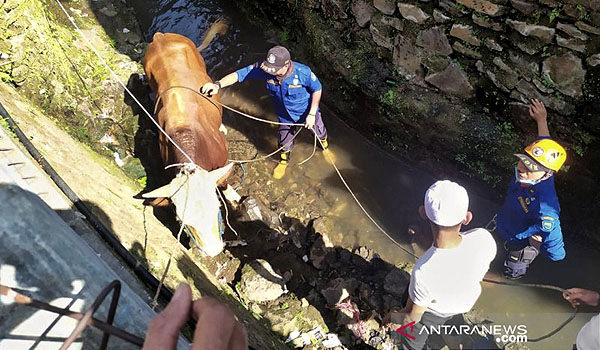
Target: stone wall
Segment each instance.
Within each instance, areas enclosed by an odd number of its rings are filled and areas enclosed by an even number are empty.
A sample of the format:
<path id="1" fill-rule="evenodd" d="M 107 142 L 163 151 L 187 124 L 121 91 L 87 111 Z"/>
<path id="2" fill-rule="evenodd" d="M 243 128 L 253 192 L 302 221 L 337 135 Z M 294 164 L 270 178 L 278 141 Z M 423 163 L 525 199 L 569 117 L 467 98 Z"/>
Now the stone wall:
<path id="1" fill-rule="evenodd" d="M 554 137 L 567 147 L 569 154 L 566 171 L 557 177 L 565 219 L 577 233 L 589 229 L 580 216 L 588 217 L 598 215 L 592 208 L 600 193 L 598 182 L 600 120 L 598 116 L 600 64 L 600 1 L 508 0 L 437 0 L 423 1 L 365 0 L 339 0 L 281 1 L 268 0 L 237 2 L 242 9 L 262 23 L 269 23 L 279 41 L 289 46 L 297 59 L 311 65 L 325 83 L 324 99 L 353 127 L 388 150 L 440 175 L 458 176 L 480 186 L 473 187 L 501 199 L 516 159 L 511 155 L 535 138 L 535 124 L 528 115 L 527 104 L 533 97 L 542 100 L 548 108 L 550 129 Z"/>

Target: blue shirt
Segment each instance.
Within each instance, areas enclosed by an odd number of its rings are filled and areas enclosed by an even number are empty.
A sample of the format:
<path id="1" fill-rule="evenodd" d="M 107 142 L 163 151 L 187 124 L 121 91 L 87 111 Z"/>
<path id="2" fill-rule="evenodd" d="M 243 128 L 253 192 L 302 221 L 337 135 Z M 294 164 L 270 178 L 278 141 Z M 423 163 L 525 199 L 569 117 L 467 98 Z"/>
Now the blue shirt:
<path id="1" fill-rule="evenodd" d="M 286 123 L 300 123 L 304 122 L 310 109 L 311 99 L 311 94 L 322 89 L 322 85 L 318 79 L 308 66 L 297 62 L 293 62 L 293 70 L 291 74 L 283 80 L 280 84 L 276 76 L 267 73 L 260 68 L 261 61 L 238 70 L 236 72 L 238 76 L 238 82 L 242 82 L 248 79 L 258 79 L 266 81 L 267 88 L 274 104 L 276 112 L 280 121 Z"/>
<path id="2" fill-rule="evenodd" d="M 505 201 L 502 208 L 497 217 L 497 230 L 502 237 L 509 241 L 525 240 L 534 235 L 540 235 L 542 239 L 541 251 L 547 255 L 552 261 L 562 260 L 566 255 L 559 218 L 560 207 L 554 185 L 554 176 L 533 185 L 524 187 L 515 180 L 511 181 Z"/>

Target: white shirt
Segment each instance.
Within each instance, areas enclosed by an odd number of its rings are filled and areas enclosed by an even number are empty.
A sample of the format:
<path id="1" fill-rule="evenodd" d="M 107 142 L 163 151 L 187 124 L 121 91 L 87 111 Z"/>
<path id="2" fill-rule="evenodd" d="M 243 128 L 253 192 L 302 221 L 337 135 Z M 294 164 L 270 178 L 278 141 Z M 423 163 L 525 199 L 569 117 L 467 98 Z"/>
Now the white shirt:
<path id="1" fill-rule="evenodd" d="M 461 233 L 462 241 L 457 247 L 449 249 L 443 249 L 432 246 L 418 259 L 412 271 L 409 289 L 409 295 L 412 301 L 418 306 L 427 307 L 428 311 L 439 316 L 446 317 L 466 312 L 472 308 L 481 293 L 481 282 L 496 254 L 497 247 L 492 235 L 482 227 Z"/>
<path id="2" fill-rule="evenodd" d="M 595 316 L 588 322 L 584 325 L 578 334 L 576 342 L 577 350 L 596 350 L 600 349 L 600 314 Z"/>

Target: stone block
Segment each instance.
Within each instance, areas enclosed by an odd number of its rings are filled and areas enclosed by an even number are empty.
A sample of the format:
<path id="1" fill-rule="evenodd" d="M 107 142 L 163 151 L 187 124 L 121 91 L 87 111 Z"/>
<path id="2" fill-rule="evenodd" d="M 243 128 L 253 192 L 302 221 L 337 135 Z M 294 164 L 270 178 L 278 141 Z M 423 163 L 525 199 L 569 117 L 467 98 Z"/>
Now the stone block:
<path id="1" fill-rule="evenodd" d="M 371 3 L 366 0 L 353 0 L 351 4 L 351 12 L 356 20 L 360 27 L 365 27 L 369 22 L 375 10 Z"/>
<path id="2" fill-rule="evenodd" d="M 457 41 L 453 43 L 452 48 L 456 51 L 466 56 L 476 59 L 481 59 L 482 57 L 481 53 L 467 47 L 459 41 Z"/>
<path id="3" fill-rule="evenodd" d="M 550 57 L 545 60 L 542 65 L 542 73 L 544 77 L 549 77 L 556 85 L 556 89 L 566 95 L 578 99 L 582 97 L 583 93 L 582 89 L 586 72 L 583 68 L 581 59 L 570 52 L 558 57 Z"/>
<path id="4" fill-rule="evenodd" d="M 490 16 L 495 17 L 503 15 L 506 11 L 506 7 L 501 5 L 496 4 L 489 1 L 483 0 L 455 0 L 460 4 L 461 4 L 478 12 L 486 14 Z"/>
<path id="5" fill-rule="evenodd" d="M 474 90 L 468 79 L 468 75 L 454 63 L 450 63 L 447 68 L 443 71 L 431 74 L 425 77 L 425 81 L 431 84 L 445 93 L 455 96 L 465 98 L 469 98 L 473 96 Z"/>
<path id="6" fill-rule="evenodd" d="M 392 0 L 374 0 L 373 3 L 374 7 L 378 10 L 384 14 L 388 15 L 392 15 L 395 13 L 396 7 L 396 1 Z"/>
<path id="7" fill-rule="evenodd" d="M 452 53 L 452 49 L 445 34 L 444 33 L 442 27 L 434 27 L 427 30 L 421 31 L 418 35 L 416 40 L 416 44 L 422 47 L 427 51 L 443 55 L 449 55 Z"/>
<path id="8" fill-rule="evenodd" d="M 538 40 L 543 44 L 547 44 L 551 43 L 554 37 L 555 33 L 555 29 L 544 26 L 531 24 L 524 22 L 507 19 L 506 21 L 507 25 L 522 35 L 526 37 L 530 37 L 534 38 Z"/>
<path id="9" fill-rule="evenodd" d="M 430 17 L 430 16 L 417 6 L 410 4 L 402 3 L 398 3 L 397 5 L 402 17 L 418 24 L 422 24 L 426 22 Z"/>
<path id="10" fill-rule="evenodd" d="M 468 25 L 458 24 L 454 24 L 451 29 L 450 35 L 460 39 L 472 45 L 476 46 L 480 46 L 480 41 L 473 33 L 473 27 Z"/>

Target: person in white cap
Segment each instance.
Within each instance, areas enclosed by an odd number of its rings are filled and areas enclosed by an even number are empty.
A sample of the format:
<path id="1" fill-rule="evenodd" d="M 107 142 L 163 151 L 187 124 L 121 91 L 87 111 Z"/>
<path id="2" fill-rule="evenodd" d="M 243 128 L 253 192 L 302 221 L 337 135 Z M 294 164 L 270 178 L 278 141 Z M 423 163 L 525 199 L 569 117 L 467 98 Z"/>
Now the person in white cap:
<path id="1" fill-rule="evenodd" d="M 466 189 L 454 182 L 445 180 L 434 183 L 426 192 L 423 206 L 419 207 L 419 213 L 430 222 L 433 238 L 432 246 L 417 260 L 413 269 L 408 290 L 409 298 L 406 306 L 401 312 L 387 315 L 394 327 L 407 326 L 401 331 L 411 336 L 402 336 L 401 349 L 423 349 L 430 333 L 440 331 L 436 329 L 455 315 L 467 312 L 472 308 L 481 293 L 481 282 L 496 254 L 497 247 L 491 233 L 481 227 L 464 232 L 460 232 L 462 225 L 468 225 L 472 219 L 472 213 L 468 210 L 469 198 Z"/>
<path id="2" fill-rule="evenodd" d="M 578 333 L 576 340 L 576 350 L 595 350 L 600 349 L 600 314 L 595 314 L 581 329 Z M 590 290 L 579 288 L 571 288 L 563 291 L 563 297 L 571 303 L 573 307 L 577 307 L 584 305 L 596 307 L 600 306 L 600 293 Z"/>

